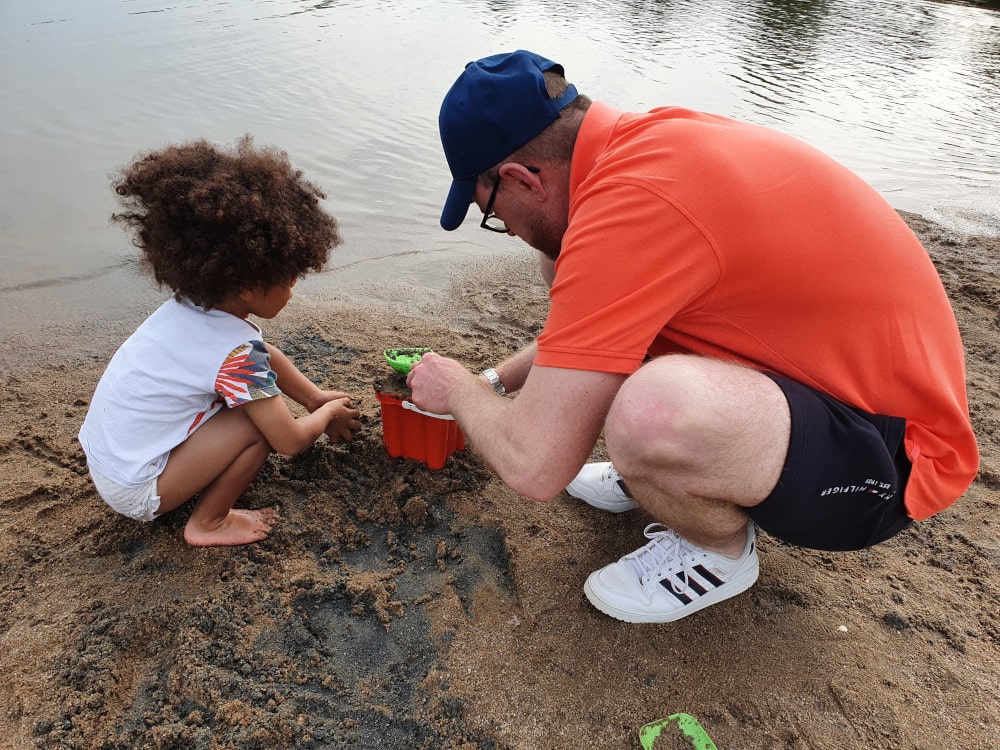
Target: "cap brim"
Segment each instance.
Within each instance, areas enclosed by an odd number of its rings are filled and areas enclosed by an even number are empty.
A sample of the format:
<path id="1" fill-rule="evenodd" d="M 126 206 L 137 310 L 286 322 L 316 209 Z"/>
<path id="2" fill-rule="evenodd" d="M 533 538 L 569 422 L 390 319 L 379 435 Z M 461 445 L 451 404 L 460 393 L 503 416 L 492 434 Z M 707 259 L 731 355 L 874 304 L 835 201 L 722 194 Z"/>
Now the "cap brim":
<path id="1" fill-rule="evenodd" d="M 466 217 L 473 197 L 478 176 L 474 176 L 463 180 L 454 179 L 441 215 L 440 224 L 446 231 L 453 231 L 461 225 Z"/>

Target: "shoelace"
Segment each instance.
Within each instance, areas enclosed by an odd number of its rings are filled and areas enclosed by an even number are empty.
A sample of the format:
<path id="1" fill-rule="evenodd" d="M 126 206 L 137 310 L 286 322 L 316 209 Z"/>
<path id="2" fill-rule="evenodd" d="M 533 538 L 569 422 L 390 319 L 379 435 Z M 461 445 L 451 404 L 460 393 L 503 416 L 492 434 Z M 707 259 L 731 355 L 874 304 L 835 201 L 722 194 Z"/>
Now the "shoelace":
<path id="1" fill-rule="evenodd" d="M 621 479 L 620 475 L 611 463 L 602 471 L 601 478 L 602 482 L 610 481 L 616 483 Z"/>
<path id="2" fill-rule="evenodd" d="M 672 530 L 660 523 L 651 523 L 644 528 L 644 535 L 651 541 L 642 548 L 631 554 L 628 559 L 629 565 L 641 581 L 649 574 L 668 563 L 669 568 L 674 568 L 679 562 L 683 585 L 678 584 L 676 577 L 670 576 L 671 586 L 676 593 L 684 593 L 687 586 L 689 571 L 687 556 L 692 550 L 684 540 Z"/>

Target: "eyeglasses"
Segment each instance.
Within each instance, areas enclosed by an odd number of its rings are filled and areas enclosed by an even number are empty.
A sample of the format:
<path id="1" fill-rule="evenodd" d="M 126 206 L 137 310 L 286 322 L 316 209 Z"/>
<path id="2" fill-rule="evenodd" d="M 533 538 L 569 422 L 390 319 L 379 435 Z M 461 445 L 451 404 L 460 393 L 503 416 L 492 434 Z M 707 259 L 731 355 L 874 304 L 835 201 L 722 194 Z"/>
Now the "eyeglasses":
<path id="1" fill-rule="evenodd" d="M 501 179 L 500 174 L 498 170 L 491 193 L 485 208 L 483 218 L 480 225 L 483 229 L 499 233 L 508 233 L 508 228 L 502 220 L 498 219 L 493 211 L 493 207 L 497 194 Z M 527 170 L 535 174 L 540 173 L 540 168 L 524 165 Z"/>

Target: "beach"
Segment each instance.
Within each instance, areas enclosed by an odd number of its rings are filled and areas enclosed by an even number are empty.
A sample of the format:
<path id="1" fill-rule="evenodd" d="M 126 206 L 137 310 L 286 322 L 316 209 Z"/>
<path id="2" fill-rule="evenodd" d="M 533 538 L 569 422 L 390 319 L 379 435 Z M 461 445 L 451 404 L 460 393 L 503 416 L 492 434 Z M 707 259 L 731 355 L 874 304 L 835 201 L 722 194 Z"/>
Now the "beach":
<path id="1" fill-rule="evenodd" d="M 794 548 L 760 533 L 761 579 L 749 591 L 671 625 L 630 625 L 610 619 L 588 605 L 581 587 L 587 574 L 641 545 L 648 518 L 639 512 L 610 516 L 563 493 L 549 503 L 535 503 L 508 489 L 469 449 L 455 453 L 441 471 L 386 454 L 374 384 L 388 374 L 383 348 L 428 346 L 479 371 L 533 340 L 544 322 L 548 301 L 533 250 L 459 271 L 445 293 L 415 310 L 307 293 L 264 328 L 267 335 L 314 381 L 352 394 L 364 415 L 364 431 L 350 444 L 332 445 L 324 439 L 292 459 L 273 455 L 241 501 L 245 507 L 281 506 L 281 519 L 269 539 L 249 546 L 205 549 L 187 546 L 181 537 L 189 506 L 146 525 L 117 516 L 94 493 L 76 436 L 103 367 L 130 327 L 77 324 L 42 342 L 19 336 L 6 342 L 0 373 L 5 383 L 0 443 L 0 748 L 391 748 L 425 750 L 633 749 L 643 724 L 681 712 L 694 715 L 720 750 L 787 748 L 793 750 L 991 748 L 1000 742 L 1000 238 L 961 234 L 904 212 L 932 257 L 954 306 L 966 350 L 970 408 L 982 455 L 975 483 L 955 505 L 869 551 L 830 553 Z M 691 746 L 666 732 L 657 750 Z"/>

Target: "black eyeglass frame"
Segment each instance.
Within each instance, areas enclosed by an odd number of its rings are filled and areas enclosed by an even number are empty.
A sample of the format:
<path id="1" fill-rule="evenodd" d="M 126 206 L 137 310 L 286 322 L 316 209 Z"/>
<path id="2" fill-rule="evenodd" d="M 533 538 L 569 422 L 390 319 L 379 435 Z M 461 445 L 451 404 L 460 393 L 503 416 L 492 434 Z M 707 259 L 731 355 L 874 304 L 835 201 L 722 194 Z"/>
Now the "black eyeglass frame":
<path id="1" fill-rule="evenodd" d="M 506 234 L 509 231 L 505 223 L 501 222 L 502 226 L 493 226 L 488 223 L 491 219 L 496 219 L 499 221 L 492 210 L 501 180 L 501 176 L 498 170 L 491 193 L 483 213 L 483 218 L 481 222 L 480 227 L 489 231 Z M 537 174 L 541 171 L 538 167 L 523 165 L 530 172 Z"/>

